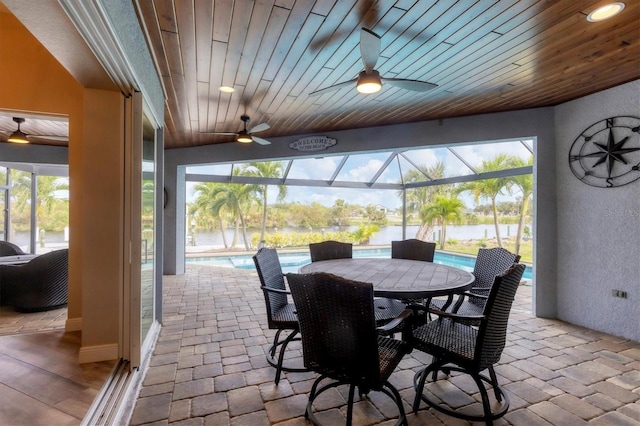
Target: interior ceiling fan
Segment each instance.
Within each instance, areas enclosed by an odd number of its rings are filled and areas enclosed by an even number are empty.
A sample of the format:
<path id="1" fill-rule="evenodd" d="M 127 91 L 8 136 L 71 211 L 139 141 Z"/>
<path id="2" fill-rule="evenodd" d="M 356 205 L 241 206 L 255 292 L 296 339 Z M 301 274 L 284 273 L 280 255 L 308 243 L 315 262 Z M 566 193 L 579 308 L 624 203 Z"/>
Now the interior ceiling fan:
<path id="1" fill-rule="evenodd" d="M 408 90 L 422 92 L 435 88 L 437 85 L 432 83 L 416 80 L 393 78 L 387 78 L 381 77 L 378 71 L 374 69 L 380 55 L 381 45 L 381 37 L 376 34 L 372 31 L 363 27 L 360 34 L 360 44 L 361 58 L 365 69 L 359 74 L 358 78 L 333 85 L 310 93 L 309 96 L 315 96 L 324 94 L 351 85 L 355 83 L 357 90 L 361 93 L 374 93 L 380 90 L 383 82 Z"/>
<path id="2" fill-rule="evenodd" d="M 268 129 L 271 127 L 266 123 L 261 123 L 254 126 L 247 130 L 247 125 L 250 121 L 250 116 L 244 114 L 240 117 L 244 124 L 243 129 L 239 132 L 235 133 L 231 132 L 203 132 L 203 134 L 226 135 L 231 135 L 236 136 L 236 141 L 242 143 L 248 143 L 255 142 L 262 145 L 268 145 L 272 143 L 265 139 L 253 135 L 253 133 L 260 132 Z"/>
<path id="3" fill-rule="evenodd" d="M 68 136 L 52 135 L 45 135 L 27 134 L 21 130 L 21 124 L 25 122 L 25 118 L 19 117 L 12 117 L 13 121 L 17 124 L 17 130 L 10 132 L 3 131 L 1 132 L 8 135 L 7 141 L 15 143 L 22 143 L 24 144 L 29 143 L 31 138 L 35 138 L 52 140 L 57 141 L 68 141 Z"/>

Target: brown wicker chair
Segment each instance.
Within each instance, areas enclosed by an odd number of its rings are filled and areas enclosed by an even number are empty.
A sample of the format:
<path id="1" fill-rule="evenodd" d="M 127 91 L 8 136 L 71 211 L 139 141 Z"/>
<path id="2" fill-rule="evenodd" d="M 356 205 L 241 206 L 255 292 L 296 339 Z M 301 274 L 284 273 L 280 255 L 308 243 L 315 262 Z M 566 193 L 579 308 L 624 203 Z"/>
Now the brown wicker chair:
<path id="1" fill-rule="evenodd" d="M 0 299 L 3 304 L 10 305 L 20 312 L 35 312 L 56 309 L 67 305 L 68 299 L 68 249 L 62 249 L 43 254 L 34 258 L 24 265 L 0 265 Z"/>
<path id="2" fill-rule="evenodd" d="M 10 242 L 4 241 L 0 241 L 0 256 L 7 256 L 22 255 L 27 254 L 18 246 L 17 245 Z"/>
<path id="3" fill-rule="evenodd" d="M 266 356 L 268 363 L 276 368 L 275 385 L 279 383 L 282 371 L 298 372 L 309 371 L 305 368 L 283 365 L 286 348 L 290 342 L 300 340 L 297 315 L 293 303 L 289 303 L 287 295 L 290 294 L 286 289 L 284 277 L 276 250 L 263 247 L 252 257 L 261 283 L 266 305 L 268 328 L 277 330 L 273 343 Z M 283 331 L 288 332 L 287 337 L 280 341 L 280 336 Z M 276 359 L 276 351 L 279 347 L 279 353 Z"/>
<path id="4" fill-rule="evenodd" d="M 360 396 L 372 390 L 383 392 L 395 402 L 399 411 L 398 424 L 407 424 L 402 400 L 397 389 L 387 380 L 404 356 L 411 351 L 410 346 L 406 342 L 379 335 L 375 325 L 373 297 L 373 288 L 371 284 L 348 280 L 328 273 L 315 273 L 311 274 L 288 274 L 287 278 L 298 313 L 305 366 L 319 375 L 312 385 L 305 414 L 314 424 L 319 424 L 313 413 L 312 403 L 324 391 L 342 385 L 349 385 L 346 423 L 351 426 L 352 420 L 354 393 L 357 386 Z M 399 325 L 402 321 L 410 316 L 410 311 L 406 309 L 401 316 L 385 326 L 387 332 Z M 320 383 L 326 379 L 333 380 L 320 387 Z"/>
<path id="5" fill-rule="evenodd" d="M 351 258 L 353 252 L 351 243 L 344 243 L 330 240 L 322 242 L 309 244 L 310 253 L 312 262 L 328 260 Z M 406 308 L 405 304 L 397 300 L 380 297 L 374 299 L 375 309 L 375 315 L 377 324 L 382 325 L 390 321 L 402 313 Z"/>
<path id="6" fill-rule="evenodd" d="M 353 249 L 352 248 L 352 244 L 329 240 L 318 243 L 313 243 L 309 244 L 310 257 L 312 262 L 327 260 L 347 258 L 352 258 Z"/>
<path id="7" fill-rule="evenodd" d="M 416 260 L 429 262 L 433 262 L 435 253 L 436 243 L 432 242 L 427 242 L 416 239 L 406 239 L 408 240 L 396 241 L 391 241 L 391 258 Z"/>
<path id="8" fill-rule="evenodd" d="M 513 264 L 513 266 L 494 278 L 482 315 L 471 317 L 462 316 L 458 314 L 430 309 L 429 311 L 438 315 L 438 319 L 419 326 L 413 329 L 409 340 L 414 348 L 432 355 L 434 360 L 431 364 L 416 373 L 414 383 L 416 394 L 413 406 L 414 413 L 418 411 L 421 400 L 437 410 L 455 417 L 471 421 L 484 421 L 488 424 L 503 416 L 509 408 L 509 400 L 503 389 L 499 386 L 493 365 L 498 362 L 505 346 L 508 319 L 513 300 L 521 279 L 525 266 L 521 264 Z M 472 377 L 479 389 L 482 401 L 483 411 L 482 415 L 456 410 L 425 394 L 425 382 L 431 373 L 435 382 L 438 370 L 447 372 L 451 370 L 466 373 Z M 488 394 L 483 381 L 492 386 L 498 406 L 492 409 Z M 465 322 L 471 319 L 479 323 L 478 328 Z M 484 370 L 488 370 L 490 377 L 480 373 Z M 414 305 L 413 309 L 425 309 Z"/>
<path id="9" fill-rule="evenodd" d="M 468 291 L 460 295 L 454 305 L 449 309 L 450 301 L 439 299 L 435 299 L 431 301 L 431 307 L 440 310 L 446 310 L 457 313 L 463 316 L 475 316 L 482 315 L 490 290 L 496 276 L 508 269 L 515 263 L 519 262 L 520 256 L 514 254 L 503 248 L 495 248 L 487 249 L 481 248 L 478 252 L 473 272 L 475 279 L 472 288 Z M 470 323 L 478 323 L 471 319 Z"/>

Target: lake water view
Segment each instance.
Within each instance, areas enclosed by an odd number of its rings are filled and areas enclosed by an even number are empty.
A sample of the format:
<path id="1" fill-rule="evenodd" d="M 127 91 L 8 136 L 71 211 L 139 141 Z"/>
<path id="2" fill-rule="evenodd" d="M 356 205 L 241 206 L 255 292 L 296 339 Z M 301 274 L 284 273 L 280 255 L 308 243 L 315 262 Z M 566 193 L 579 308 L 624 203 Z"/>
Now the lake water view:
<path id="1" fill-rule="evenodd" d="M 495 238 L 495 227 L 491 225 L 482 224 L 484 225 L 447 225 L 447 239 L 466 240 L 470 240 L 491 239 Z M 224 248 L 221 230 L 215 230 L 213 231 L 196 231 L 195 245 L 191 243 L 190 235 L 187 235 L 187 245 L 204 246 L 215 248 Z M 390 244 L 392 240 L 402 240 L 402 226 L 384 226 L 370 239 L 370 245 L 386 245 Z M 500 224 L 501 237 L 515 236 L 517 231 L 517 225 L 513 224 L 508 225 Z M 419 227 L 416 225 L 409 225 L 406 230 L 406 238 L 414 238 Z M 226 229 L 225 234 L 228 244 L 231 244 L 234 232 L 233 229 Z M 312 228 L 312 231 L 329 232 L 340 231 L 339 227 L 330 227 L 317 230 Z M 284 228 L 277 231 L 282 232 L 305 232 L 298 228 Z M 261 229 L 247 229 L 247 238 L 251 238 L 251 233 L 259 233 Z M 434 235 L 430 236 L 432 240 L 437 239 L 441 228 L 435 227 Z M 241 231 L 238 240 L 238 247 L 243 246 Z M 352 231 L 358 228 L 357 226 L 352 226 L 345 229 Z M 266 233 L 274 233 L 273 229 L 268 228 Z M 529 229 L 532 226 L 528 223 Z"/>
<path id="2" fill-rule="evenodd" d="M 226 254 L 217 256 L 190 256 L 186 258 L 186 263 L 203 264 L 224 267 L 255 270 L 255 265 L 251 254 L 244 254 L 230 255 Z M 475 256 L 436 251 L 433 262 L 463 269 L 471 272 L 474 268 L 475 262 Z M 279 252 L 278 256 L 282 269 L 284 273 L 298 272 L 299 268 L 310 263 L 311 261 L 308 251 L 299 251 L 301 252 L 289 253 Z M 358 248 L 353 251 L 353 258 L 390 258 L 391 254 L 391 248 L 366 248 L 362 249 Z M 531 266 L 528 265 L 523 275 L 523 280 L 531 280 L 533 275 L 533 271 Z"/>

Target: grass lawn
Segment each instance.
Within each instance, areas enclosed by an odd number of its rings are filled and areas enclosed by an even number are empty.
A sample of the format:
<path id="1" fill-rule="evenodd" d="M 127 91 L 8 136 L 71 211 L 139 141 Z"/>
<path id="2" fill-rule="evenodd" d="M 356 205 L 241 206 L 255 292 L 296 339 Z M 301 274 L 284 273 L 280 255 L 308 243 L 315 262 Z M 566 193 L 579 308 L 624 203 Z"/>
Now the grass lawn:
<path id="1" fill-rule="evenodd" d="M 488 248 L 497 247 L 497 244 L 495 240 L 468 240 L 466 241 L 453 241 L 446 244 L 444 249 L 447 251 L 467 254 L 476 255 L 479 248 L 484 247 Z M 527 241 L 523 241 L 520 248 L 521 262 L 526 263 L 532 263 L 532 259 L 533 243 L 531 239 Z M 515 254 L 515 240 L 503 239 L 503 247 Z"/>

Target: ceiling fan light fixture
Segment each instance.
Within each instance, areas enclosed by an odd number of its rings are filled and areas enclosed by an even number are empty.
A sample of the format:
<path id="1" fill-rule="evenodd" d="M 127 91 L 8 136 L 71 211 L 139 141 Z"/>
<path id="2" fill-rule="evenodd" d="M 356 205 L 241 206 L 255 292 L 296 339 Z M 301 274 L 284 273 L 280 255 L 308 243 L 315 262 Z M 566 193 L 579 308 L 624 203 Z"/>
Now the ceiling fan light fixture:
<path id="1" fill-rule="evenodd" d="M 249 135 L 246 131 L 242 130 L 237 134 L 236 141 L 242 143 L 249 143 L 253 142 L 251 135 Z"/>
<path id="2" fill-rule="evenodd" d="M 29 141 L 26 134 L 20 130 L 20 125 L 25 122 L 25 119 L 20 117 L 13 117 L 13 120 L 18 126 L 17 130 L 12 133 L 7 140 L 8 142 L 24 144 L 29 143 Z"/>
<path id="3" fill-rule="evenodd" d="M 365 94 L 369 94 L 377 92 L 382 88 L 382 82 L 378 71 L 372 70 L 370 74 L 367 74 L 366 71 L 361 72 L 358 79 L 356 89 L 357 87 L 358 92 Z"/>
<path id="4" fill-rule="evenodd" d="M 610 18 L 618 14 L 625 8 L 625 4 L 621 2 L 614 2 L 598 8 L 593 11 L 586 17 L 589 22 L 599 22 Z"/>
<path id="5" fill-rule="evenodd" d="M 8 142 L 24 144 L 29 143 L 29 141 L 27 138 L 26 134 L 19 130 L 17 130 L 11 134 L 7 140 L 8 140 Z"/>

